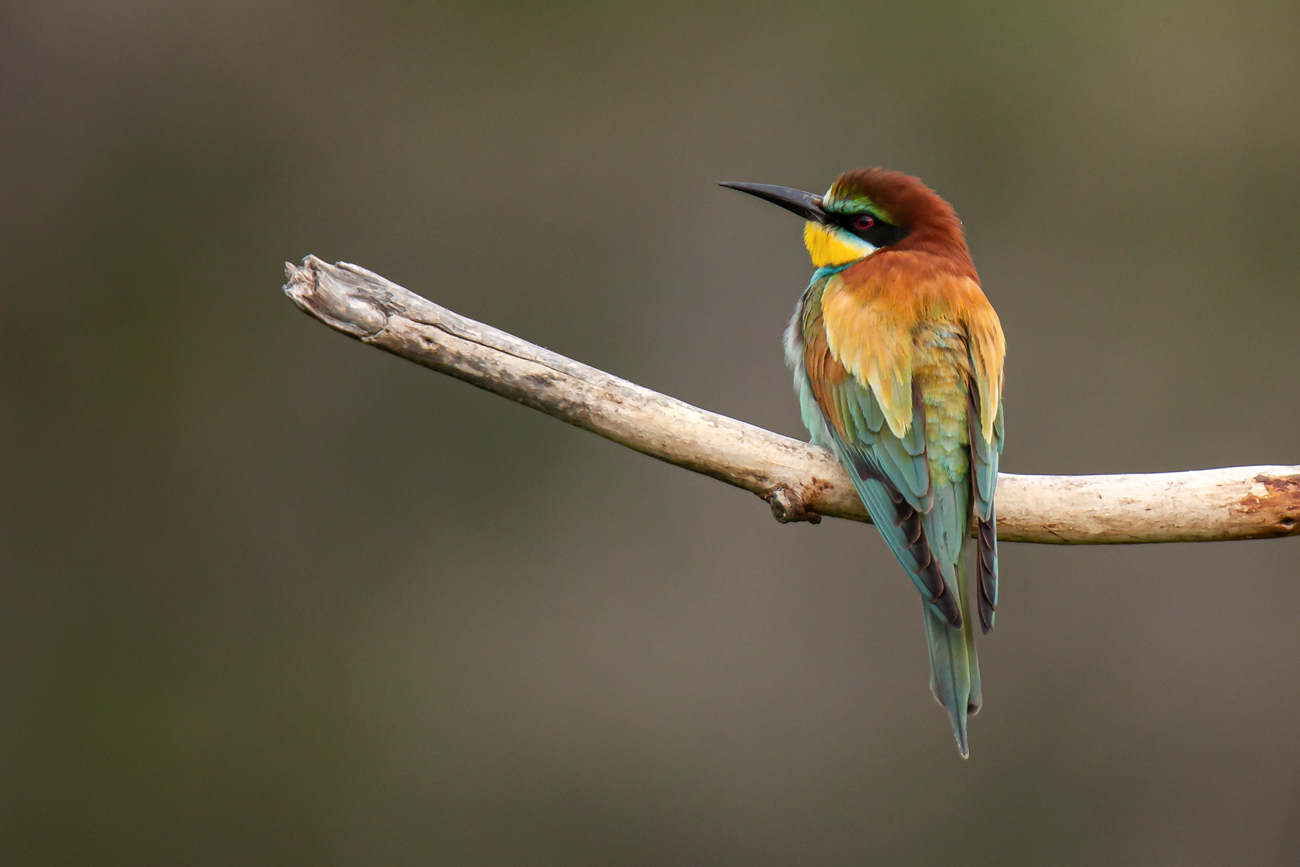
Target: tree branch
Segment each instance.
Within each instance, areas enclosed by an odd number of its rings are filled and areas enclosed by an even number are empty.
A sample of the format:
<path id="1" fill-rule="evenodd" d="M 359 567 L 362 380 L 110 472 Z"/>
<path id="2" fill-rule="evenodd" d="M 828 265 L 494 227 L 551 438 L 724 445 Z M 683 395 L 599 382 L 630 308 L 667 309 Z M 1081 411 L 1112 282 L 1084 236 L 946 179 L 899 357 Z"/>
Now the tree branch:
<path id="1" fill-rule="evenodd" d="M 621 379 L 447 310 L 365 269 L 344 262 L 333 266 L 309 255 L 301 268 L 287 263 L 285 292 L 304 311 L 328 325 L 363 342 L 506 397 L 654 457 L 748 490 L 768 501 L 778 521 L 819 521 L 821 515 L 869 521 L 846 473 L 829 451 L 696 407 Z M 1062 544 L 1087 544 L 1231 540 L 1300 534 L 1300 466 L 1259 466 L 1170 473 L 1097 476 L 1042 476 L 1001 474 L 996 495 L 1001 540 Z"/>

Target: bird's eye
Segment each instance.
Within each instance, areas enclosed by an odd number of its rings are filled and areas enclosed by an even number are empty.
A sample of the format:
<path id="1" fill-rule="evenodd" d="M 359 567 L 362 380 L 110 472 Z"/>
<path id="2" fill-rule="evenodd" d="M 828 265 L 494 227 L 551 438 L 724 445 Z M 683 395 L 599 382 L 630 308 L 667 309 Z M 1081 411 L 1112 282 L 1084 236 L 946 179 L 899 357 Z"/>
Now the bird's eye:
<path id="1" fill-rule="evenodd" d="M 856 229 L 862 231 L 868 230 L 874 226 L 876 221 L 873 216 L 866 214 L 856 216 L 854 223 Z"/>

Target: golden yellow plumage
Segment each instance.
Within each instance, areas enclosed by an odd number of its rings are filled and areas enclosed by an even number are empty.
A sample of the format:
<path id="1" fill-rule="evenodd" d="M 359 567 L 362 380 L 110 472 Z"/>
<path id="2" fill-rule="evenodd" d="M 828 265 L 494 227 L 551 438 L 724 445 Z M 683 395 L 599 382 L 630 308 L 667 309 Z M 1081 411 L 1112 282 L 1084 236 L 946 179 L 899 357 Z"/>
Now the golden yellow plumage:
<path id="1" fill-rule="evenodd" d="M 905 436 L 913 420 L 912 378 L 917 332 L 921 323 L 950 323 L 968 337 L 979 390 L 982 434 L 986 442 L 993 442 L 993 420 L 1000 400 L 1005 343 L 997 316 L 977 284 L 969 278 L 933 270 L 923 258 L 900 251 L 890 253 L 896 259 L 913 258 L 917 261 L 894 263 L 893 267 L 872 269 L 864 275 L 854 274 L 852 269 L 833 276 L 828 282 L 822 300 L 827 345 L 834 357 L 865 387 L 871 388 L 895 436 Z M 913 279 L 897 280 L 900 270 Z"/>

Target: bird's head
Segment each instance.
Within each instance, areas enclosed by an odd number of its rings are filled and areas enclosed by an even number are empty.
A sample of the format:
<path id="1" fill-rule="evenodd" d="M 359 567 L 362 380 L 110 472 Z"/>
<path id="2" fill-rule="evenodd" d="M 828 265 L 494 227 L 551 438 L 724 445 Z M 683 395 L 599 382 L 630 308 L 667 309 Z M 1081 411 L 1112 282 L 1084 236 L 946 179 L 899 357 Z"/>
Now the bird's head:
<path id="1" fill-rule="evenodd" d="M 862 259 L 883 248 L 902 247 L 968 256 L 960 222 L 949 204 L 915 177 L 878 168 L 848 171 L 840 176 L 823 196 L 779 186 L 743 183 L 721 183 L 725 187 L 748 193 L 792 211 L 805 219 L 804 240 L 814 265 L 819 268 L 845 266 Z"/>

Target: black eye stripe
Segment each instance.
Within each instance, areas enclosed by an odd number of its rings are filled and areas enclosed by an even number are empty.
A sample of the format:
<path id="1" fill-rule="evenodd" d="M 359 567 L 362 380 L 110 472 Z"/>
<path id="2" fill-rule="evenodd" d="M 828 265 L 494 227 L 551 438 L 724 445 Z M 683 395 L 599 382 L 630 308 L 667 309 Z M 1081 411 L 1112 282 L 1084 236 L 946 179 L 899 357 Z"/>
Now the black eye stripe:
<path id="1" fill-rule="evenodd" d="M 851 215 L 836 215 L 832 218 L 836 224 L 878 248 L 893 245 L 904 239 L 909 233 L 908 229 L 888 223 L 874 215 L 860 213 Z M 867 226 L 861 226 L 858 221 L 865 219 Z"/>

